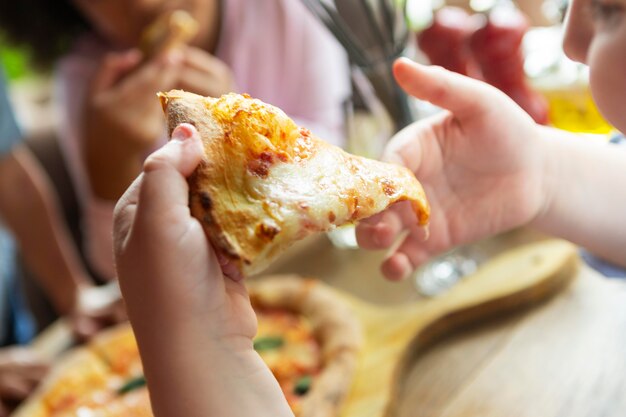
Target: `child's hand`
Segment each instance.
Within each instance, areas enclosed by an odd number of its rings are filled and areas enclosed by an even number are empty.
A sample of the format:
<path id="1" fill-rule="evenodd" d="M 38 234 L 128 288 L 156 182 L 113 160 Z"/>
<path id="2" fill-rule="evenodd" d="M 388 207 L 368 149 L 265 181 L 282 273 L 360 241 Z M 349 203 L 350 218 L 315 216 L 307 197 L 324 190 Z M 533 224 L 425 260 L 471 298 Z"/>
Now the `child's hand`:
<path id="1" fill-rule="evenodd" d="M 226 64 L 202 50 L 194 47 L 186 47 L 166 52 L 143 62 L 139 51 L 107 54 L 89 89 L 87 96 L 83 129 L 85 152 L 90 183 L 96 196 L 103 199 L 117 200 L 132 180 L 137 176 L 146 153 L 154 147 L 165 131 L 163 112 L 155 96 L 157 92 L 178 88 L 207 96 L 219 96 L 233 90 L 233 76 Z"/>
<path id="2" fill-rule="evenodd" d="M 143 63 L 141 53 L 133 50 L 122 53 L 110 53 L 104 58 L 99 71 L 95 76 L 87 93 L 82 131 L 87 170 L 94 195 L 102 199 L 117 200 L 139 172 L 145 155 L 154 147 L 163 136 L 165 131 L 165 124 L 162 110 L 156 97 L 156 92 L 169 90 L 175 87 L 179 77 L 182 58 L 180 54 L 174 52 L 155 57 Z"/>
<path id="3" fill-rule="evenodd" d="M 13 347 L 0 349 L 0 417 L 8 417 L 15 406 L 29 395 L 48 371 L 49 365 L 36 355 L 34 351 L 24 348 Z"/>
<path id="4" fill-rule="evenodd" d="M 252 346 L 252 339 L 256 332 L 256 319 L 240 276 L 229 263 L 224 270 L 230 274 L 230 278 L 223 275 L 221 264 L 208 241 L 200 223 L 190 215 L 188 204 L 188 186 L 186 180 L 201 160 L 203 153 L 202 144 L 194 127 L 182 124 L 173 133 L 171 141 L 148 158 L 144 165 L 144 171 L 123 196 L 116 207 L 114 224 L 116 264 L 121 288 L 128 306 L 129 317 L 135 322 L 155 323 L 157 327 L 171 324 L 199 325 L 199 329 L 213 340 L 230 343 L 243 347 Z M 156 338 L 170 336 L 154 334 Z"/>
<path id="5" fill-rule="evenodd" d="M 404 203 L 363 222 L 357 229 L 357 238 L 362 247 L 370 249 L 389 248 L 401 231 L 409 229 L 409 234 L 399 247 L 383 264 L 383 274 L 390 279 L 400 279 L 431 257 L 453 246 L 471 241 L 527 223 L 538 215 L 546 206 L 543 177 L 545 159 L 539 139 L 539 128 L 523 110 L 501 92 L 485 84 L 436 67 L 426 67 L 401 58 L 393 68 L 399 84 L 410 94 L 448 110 L 431 118 L 413 124 L 396 135 L 387 147 L 384 159 L 405 165 L 414 172 L 423 185 L 432 207 L 432 214 L 429 230 L 430 237 L 425 241 L 425 232 L 417 226 L 414 216 Z"/>
<path id="6" fill-rule="evenodd" d="M 199 48 L 188 46 L 180 51 L 182 55 L 182 63 L 177 88 L 204 96 L 217 97 L 235 90 L 234 82 L 234 78 L 230 68 L 223 62 L 214 56 Z"/>
<path id="7" fill-rule="evenodd" d="M 181 125 L 174 130 L 172 140 L 146 160 L 143 173 L 131 186 L 116 206 L 114 229 L 114 244 L 120 284 L 139 346 L 150 391 L 154 413 L 159 416 L 273 416 L 292 416 L 278 383 L 253 347 L 252 339 L 256 332 L 256 318 L 245 287 L 233 266 L 218 259 L 209 243 L 199 222 L 191 217 L 188 205 L 188 186 L 185 177 L 190 175 L 202 158 L 203 150 L 197 131 L 190 125 Z"/>
<path id="8" fill-rule="evenodd" d="M 182 54 L 176 51 L 158 56 L 144 62 L 139 51 L 132 50 L 121 53 L 108 53 L 103 60 L 100 69 L 92 81 L 87 99 L 85 121 L 85 134 L 89 141 L 98 140 L 104 133 L 107 143 L 118 146 L 124 146 L 128 152 L 145 152 L 155 145 L 157 140 L 163 136 L 164 124 L 162 110 L 155 96 L 158 91 L 166 91 L 175 87 L 178 81 L 182 64 Z"/>
<path id="9" fill-rule="evenodd" d="M 78 294 L 76 303 L 69 316 L 71 328 L 76 338 L 80 341 L 88 341 L 99 332 L 108 327 L 122 322 L 128 319 L 125 306 L 116 283 L 112 283 L 105 286 L 95 287 L 91 286 L 81 287 Z"/>

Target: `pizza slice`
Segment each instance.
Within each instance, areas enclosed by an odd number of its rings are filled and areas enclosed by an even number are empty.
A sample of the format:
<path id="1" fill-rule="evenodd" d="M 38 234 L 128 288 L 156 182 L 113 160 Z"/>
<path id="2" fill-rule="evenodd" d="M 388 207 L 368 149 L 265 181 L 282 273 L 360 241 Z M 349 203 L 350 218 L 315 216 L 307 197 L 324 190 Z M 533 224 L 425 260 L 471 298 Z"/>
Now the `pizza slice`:
<path id="1" fill-rule="evenodd" d="M 177 90 L 159 94 L 171 130 L 181 123 L 190 123 L 198 129 L 203 140 L 206 157 L 189 179 L 191 212 L 201 223 L 215 248 L 233 261 L 245 275 L 261 272 L 280 253 L 295 241 L 315 232 L 325 231 L 372 216 L 399 201 L 410 200 L 416 216 L 416 223 L 426 226 L 429 216 L 429 208 L 423 189 L 412 173 L 406 168 L 352 155 L 316 137 L 308 130 L 298 126 L 279 109 L 245 95 L 227 94 L 218 99 L 204 97 Z"/>
<path id="2" fill-rule="evenodd" d="M 175 10 L 164 13 L 146 28 L 140 40 L 140 49 L 146 57 L 151 57 L 163 51 L 175 48 L 191 41 L 196 35 L 199 29 L 198 22 L 187 12 L 183 10 Z"/>
<path id="3" fill-rule="evenodd" d="M 247 282 L 251 301 L 258 318 L 258 332 L 253 346 L 273 373 L 296 417 L 337 417 L 352 383 L 363 338 L 361 324 L 348 305 L 334 290 L 318 281 L 297 276 L 273 276 Z M 152 417 L 149 395 L 132 328 L 126 323 L 101 333 L 86 345 L 70 351 L 56 365 L 37 390 L 15 413 L 15 417 L 119 417 L 123 416 Z"/>
<path id="4" fill-rule="evenodd" d="M 132 330 L 128 325 L 112 327 L 100 333 L 96 339 L 95 337 L 87 347 L 104 361 L 108 366 L 111 372 L 124 378 L 124 380 L 131 380 L 139 376 L 143 375 L 143 371 L 138 346 Z"/>
<path id="5" fill-rule="evenodd" d="M 109 386 L 112 376 L 107 366 L 97 355 L 85 348 L 79 348 L 70 352 L 60 360 L 29 400 L 23 406 L 18 409 L 14 415 L 19 416 L 53 416 L 76 415 L 78 409 L 86 406 L 91 407 L 98 407 L 102 404 L 107 402 L 111 396 Z"/>

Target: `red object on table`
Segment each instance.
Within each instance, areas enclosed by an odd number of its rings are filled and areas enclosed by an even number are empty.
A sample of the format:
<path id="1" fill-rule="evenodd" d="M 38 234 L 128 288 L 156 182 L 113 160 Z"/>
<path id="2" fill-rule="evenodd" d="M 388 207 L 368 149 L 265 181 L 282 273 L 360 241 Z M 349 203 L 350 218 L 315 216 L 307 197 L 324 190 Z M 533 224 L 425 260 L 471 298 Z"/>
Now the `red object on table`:
<path id="1" fill-rule="evenodd" d="M 449 70 L 476 78 L 480 78 L 480 72 L 471 55 L 468 42 L 470 36 L 477 29 L 476 20 L 464 10 L 457 7 L 447 6 L 436 11 L 431 26 L 418 34 L 417 39 L 419 48 L 425 53 L 431 64 L 441 66 Z"/>
<path id="2" fill-rule="evenodd" d="M 471 35 L 469 43 L 474 58 L 480 67 L 483 79 L 508 95 L 538 123 L 546 124 L 548 120 L 548 105 L 544 98 L 529 86 L 525 76 L 522 43 L 523 38 L 530 25 L 526 18 L 518 9 L 506 7 L 493 9 L 482 27 L 477 30 Z"/>

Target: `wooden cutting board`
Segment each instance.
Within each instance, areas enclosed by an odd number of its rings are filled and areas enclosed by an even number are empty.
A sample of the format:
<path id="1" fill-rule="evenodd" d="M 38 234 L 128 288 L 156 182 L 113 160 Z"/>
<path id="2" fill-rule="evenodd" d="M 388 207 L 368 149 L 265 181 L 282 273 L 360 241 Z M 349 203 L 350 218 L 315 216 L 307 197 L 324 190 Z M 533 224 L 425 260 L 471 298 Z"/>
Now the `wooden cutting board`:
<path id="1" fill-rule="evenodd" d="M 437 298 L 425 299 L 399 306 L 377 306 L 348 295 L 344 295 L 363 324 L 365 340 L 355 380 L 345 406 L 341 413 L 341 417 L 378 417 L 395 415 L 399 404 L 400 382 L 405 379 L 404 372 L 410 369 L 416 352 L 425 348 L 441 337 L 463 326 L 489 317 L 525 307 L 549 298 L 567 285 L 575 275 L 578 266 L 576 249 L 572 244 L 559 240 L 550 240 L 523 246 L 506 252 L 483 264 L 475 274 L 463 280 L 448 292 Z"/>

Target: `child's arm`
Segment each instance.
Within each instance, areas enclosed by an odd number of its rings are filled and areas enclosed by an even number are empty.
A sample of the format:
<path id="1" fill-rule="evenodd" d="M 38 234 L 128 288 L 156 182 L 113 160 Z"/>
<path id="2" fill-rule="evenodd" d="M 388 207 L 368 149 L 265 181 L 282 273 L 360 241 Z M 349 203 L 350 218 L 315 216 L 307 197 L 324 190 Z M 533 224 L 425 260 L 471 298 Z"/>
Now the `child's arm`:
<path id="1" fill-rule="evenodd" d="M 18 146 L 0 162 L 0 215 L 17 239 L 27 265 L 39 279 L 57 311 L 61 314 L 68 314 L 72 312 L 76 304 L 79 288 L 88 285 L 89 278 L 80 261 L 76 250 L 70 239 L 48 179 L 37 161 L 25 146 Z"/>
<path id="2" fill-rule="evenodd" d="M 109 300 L 96 306 L 81 302 L 81 295 L 91 291 L 93 284 L 79 257 L 78 252 L 70 237 L 47 175 L 27 147 L 22 145 L 15 148 L 0 161 L 0 216 L 16 238 L 27 266 L 33 273 L 49 298 L 57 313 L 68 317 L 75 335 L 81 339 L 88 339 L 104 327 L 115 323 L 125 318 L 123 306 L 113 300 Z"/>
<path id="3" fill-rule="evenodd" d="M 544 173 L 547 191 L 545 210 L 531 223 L 544 231 L 565 238 L 582 246 L 601 257 L 626 268 L 626 151 L 623 147 L 592 143 L 587 139 L 554 129 L 544 128 L 547 167 Z"/>
<path id="4" fill-rule="evenodd" d="M 410 229 L 409 235 L 383 265 L 384 274 L 391 279 L 400 279 L 431 257 L 451 247 L 480 239 L 525 224 L 534 224 L 546 231 L 569 239 L 617 262 L 625 263 L 626 234 L 622 233 L 625 223 L 626 197 L 616 195 L 614 184 L 626 184 L 626 171 L 619 167 L 626 165 L 626 155 L 621 150 L 584 143 L 573 135 L 536 125 L 523 111 L 501 92 L 483 83 L 434 67 L 426 67 L 401 59 L 394 67 L 397 80 L 408 93 L 448 110 L 429 119 L 418 122 L 399 133 L 389 144 L 384 158 L 409 166 L 423 184 L 432 206 L 430 238 L 424 241 L 424 231 L 418 228 L 406 207 L 400 205 L 361 224 L 356 231 L 359 242 L 365 248 L 380 249 L 390 247 L 402 230 Z"/>
<path id="5" fill-rule="evenodd" d="M 278 384 L 253 347 L 252 340 L 256 332 L 256 318 L 241 278 L 226 265 L 221 266 L 207 239 L 199 222 L 190 216 L 188 205 L 188 187 L 185 177 L 191 174 L 204 153 L 197 131 L 191 125 L 182 125 L 175 130 L 171 141 L 147 159 L 142 173 L 118 203 L 115 216 L 114 235 L 117 268 L 130 319 L 138 341 L 155 415 L 159 417 L 191 416 L 206 417 L 293 416 Z M 224 275 L 222 269 L 230 274 L 231 278 Z"/>

